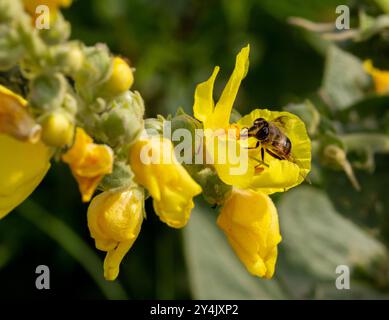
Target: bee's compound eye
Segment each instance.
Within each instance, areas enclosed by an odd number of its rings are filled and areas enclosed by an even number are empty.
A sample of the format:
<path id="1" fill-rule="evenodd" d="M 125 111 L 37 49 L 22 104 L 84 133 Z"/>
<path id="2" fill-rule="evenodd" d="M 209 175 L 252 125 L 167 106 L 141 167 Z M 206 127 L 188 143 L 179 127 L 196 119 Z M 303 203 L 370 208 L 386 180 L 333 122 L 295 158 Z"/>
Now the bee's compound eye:
<path id="1" fill-rule="evenodd" d="M 263 140 L 267 138 L 269 134 L 269 128 L 268 126 L 264 126 L 258 131 L 257 136 L 260 140 Z"/>

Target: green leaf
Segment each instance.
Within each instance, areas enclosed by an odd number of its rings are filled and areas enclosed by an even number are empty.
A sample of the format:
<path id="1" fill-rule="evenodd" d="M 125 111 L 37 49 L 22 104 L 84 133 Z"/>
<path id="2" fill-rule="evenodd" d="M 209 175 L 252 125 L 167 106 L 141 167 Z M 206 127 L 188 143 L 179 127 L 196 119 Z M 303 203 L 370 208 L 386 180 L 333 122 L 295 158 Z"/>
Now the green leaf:
<path id="1" fill-rule="evenodd" d="M 322 95 L 333 110 L 342 110 L 363 99 L 371 83 L 370 78 L 363 68 L 362 62 L 356 57 L 351 54 L 344 51 L 333 45 L 327 52 L 325 72 L 322 87 Z"/>
<path id="2" fill-rule="evenodd" d="M 277 272 L 280 277 L 296 295 L 297 298 L 308 297 L 315 297 L 320 292 L 319 297 L 329 298 L 343 295 L 343 298 L 360 297 L 364 288 L 356 282 L 352 277 L 355 270 L 368 272 L 373 262 L 384 257 L 385 249 L 382 244 L 352 222 L 341 216 L 335 209 L 329 199 L 323 192 L 310 187 L 301 187 L 285 194 L 278 205 L 280 217 L 282 240 L 281 247 L 281 256 L 278 263 L 279 267 Z M 351 274 L 350 290 L 338 291 L 335 286 L 335 282 L 338 275 L 335 271 L 338 265 L 345 265 L 349 266 Z M 363 296 L 370 296 L 369 292 L 376 291 L 370 286 Z"/>
<path id="3" fill-rule="evenodd" d="M 192 214 L 189 224 L 184 230 L 186 255 L 190 276 L 190 280 L 193 294 L 195 299 L 277 299 L 286 298 L 281 289 L 280 285 L 275 279 L 271 280 L 261 279 L 250 275 L 239 259 L 234 253 L 223 233 L 216 225 L 216 216 L 213 210 L 197 202 Z"/>

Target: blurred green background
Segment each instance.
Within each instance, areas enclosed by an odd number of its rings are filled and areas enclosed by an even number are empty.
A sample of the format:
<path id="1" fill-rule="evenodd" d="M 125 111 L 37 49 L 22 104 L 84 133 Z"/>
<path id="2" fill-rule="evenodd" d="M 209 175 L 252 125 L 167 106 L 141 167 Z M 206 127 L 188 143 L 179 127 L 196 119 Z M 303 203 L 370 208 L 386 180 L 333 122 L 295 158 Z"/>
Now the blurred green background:
<path id="1" fill-rule="evenodd" d="M 283 238 L 275 278 L 269 281 L 250 276 L 229 247 L 223 234 L 215 225 L 217 211 L 198 200 L 188 227 L 184 231 L 167 228 L 152 212 L 151 202 L 147 202 L 148 217 L 134 246 L 123 261 L 119 278 L 114 284 L 103 281 L 102 261 L 105 255 L 95 249 L 86 224 L 86 206 L 81 203 L 76 183 L 65 165 L 55 163 L 44 181 L 28 200 L 0 223 L 0 298 L 83 298 L 176 299 L 199 298 L 225 299 L 332 298 L 389 298 L 389 260 L 386 255 L 389 242 L 389 173 L 388 154 L 376 154 L 374 172 L 355 171 L 363 191 L 358 192 L 352 186 L 344 173 L 323 166 L 315 159 L 311 186 L 306 184 L 287 193 L 273 197 L 278 208 Z M 135 89 L 141 92 L 146 104 L 148 117 L 172 114 L 180 107 L 191 113 L 195 85 L 207 79 L 216 64 L 222 68 L 216 87 L 216 94 L 220 93 L 233 68 L 236 53 L 247 43 L 251 44 L 250 70 L 240 90 L 235 106 L 242 115 L 257 107 L 278 110 L 289 103 L 302 104 L 308 97 L 317 104 L 318 110 L 336 126 L 342 126 L 340 132 L 363 132 L 388 134 L 388 97 L 371 97 L 357 101 L 343 110 L 330 111 L 321 105 L 318 90 L 322 85 L 326 62 L 325 42 L 321 43 L 317 37 L 287 23 L 288 16 L 300 16 L 314 21 L 333 22 L 336 18 L 335 9 L 339 2 L 334 0 L 111 0 L 79 0 L 63 13 L 72 25 L 72 38 L 81 40 L 90 45 L 100 42 L 107 43 L 113 53 L 125 56 L 136 69 Z M 389 68 L 389 43 L 387 38 L 377 36 L 361 43 L 343 42 L 340 46 L 362 59 L 371 58 L 383 68 Z M 35 290 L 35 267 L 41 264 L 49 266 L 51 273 L 51 290 Z M 336 265 L 349 265 L 352 271 L 351 290 L 335 289 Z M 361 7 L 375 14 L 383 13 L 377 1 L 348 1 L 354 18 Z M 359 119 L 353 127 L 349 122 L 349 116 L 357 114 Z"/>

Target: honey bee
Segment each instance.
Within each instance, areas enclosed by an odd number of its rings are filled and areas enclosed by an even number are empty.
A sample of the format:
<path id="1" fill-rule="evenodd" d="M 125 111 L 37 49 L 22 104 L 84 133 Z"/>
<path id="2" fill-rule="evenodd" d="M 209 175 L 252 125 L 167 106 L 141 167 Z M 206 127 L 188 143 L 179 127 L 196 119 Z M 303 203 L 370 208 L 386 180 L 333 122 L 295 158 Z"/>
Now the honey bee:
<path id="1" fill-rule="evenodd" d="M 246 128 L 247 132 L 247 137 L 254 137 L 257 141 L 255 147 L 250 147 L 247 149 L 254 149 L 261 148 L 261 156 L 262 164 L 264 164 L 264 156 L 265 152 L 277 159 L 282 160 L 286 160 L 294 162 L 292 155 L 292 143 L 288 137 L 281 128 L 284 126 L 283 117 L 279 117 L 271 121 L 267 121 L 263 118 L 257 118 L 251 127 Z"/>

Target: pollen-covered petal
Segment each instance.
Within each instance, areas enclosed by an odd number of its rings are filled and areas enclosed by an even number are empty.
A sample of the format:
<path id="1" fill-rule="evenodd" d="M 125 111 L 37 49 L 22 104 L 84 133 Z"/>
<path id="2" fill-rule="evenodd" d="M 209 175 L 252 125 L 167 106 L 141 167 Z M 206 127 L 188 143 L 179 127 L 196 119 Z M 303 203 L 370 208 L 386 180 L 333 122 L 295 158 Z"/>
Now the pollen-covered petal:
<path id="1" fill-rule="evenodd" d="M 195 92 L 193 109 L 195 118 L 202 122 L 206 122 L 208 118 L 212 115 L 214 108 L 213 92 L 214 88 L 214 84 L 218 73 L 220 69 L 218 66 L 216 66 L 210 78 L 206 81 L 197 85 Z"/>
<path id="2" fill-rule="evenodd" d="M 246 76 L 248 71 L 249 65 L 249 58 L 250 46 L 248 45 L 240 51 L 236 58 L 236 62 L 234 70 L 220 98 L 215 107 L 213 117 L 213 124 L 215 128 L 226 128 L 228 125 L 234 102 L 236 98 L 240 85 L 242 81 Z"/>

